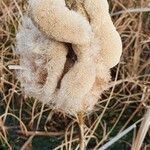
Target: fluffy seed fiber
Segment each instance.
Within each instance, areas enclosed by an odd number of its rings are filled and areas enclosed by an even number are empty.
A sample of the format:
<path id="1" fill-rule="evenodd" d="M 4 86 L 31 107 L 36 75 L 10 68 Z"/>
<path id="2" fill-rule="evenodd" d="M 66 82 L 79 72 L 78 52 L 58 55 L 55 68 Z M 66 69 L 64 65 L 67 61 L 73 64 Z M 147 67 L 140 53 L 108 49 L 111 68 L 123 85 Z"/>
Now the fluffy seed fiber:
<path id="1" fill-rule="evenodd" d="M 107 89 L 108 84 L 110 80 L 110 74 L 109 70 L 118 63 L 121 55 L 122 49 L 121 39 L 112 22 L 108 10 L 108 4 L 106 0 L 89 0 L 81 1 L 75 0 L 70 3 L 67 2 L 67 7 L 65 1 L 66 0 L 29 0 L 28 17 L 27 15 L 22 18 L 23 21 L 21 26 L 17 35 L 17 46 L 16 50 L 20 55 L 20 65 L 22 69 L 18 73 L 18 77 L 24 90 L 26 95 L 34 97 L 53 108 L 65 111 L 66 113 L 75 114 L 82 111 L 86 112 L 92 110 L 94 106 L 97 102 L 102 92 Z M 75 7 L 80 6 L 82 7 Z"/>

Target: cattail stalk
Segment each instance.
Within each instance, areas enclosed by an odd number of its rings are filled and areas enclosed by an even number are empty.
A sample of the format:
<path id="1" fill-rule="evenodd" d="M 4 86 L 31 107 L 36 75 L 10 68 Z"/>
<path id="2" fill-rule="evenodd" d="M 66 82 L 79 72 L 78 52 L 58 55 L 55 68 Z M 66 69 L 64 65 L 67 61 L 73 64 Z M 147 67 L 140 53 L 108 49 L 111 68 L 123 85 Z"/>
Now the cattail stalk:
<path id="1" fill-rule="evenodd" d="M 85 142 L 84 131 L 84 114 L 85 113 L 82 112 L 78 113 L 78 123 L 80 130 L 80 137 L 79 139 L 80 143 L 80 150 L 85 150 L 86 148 Z"/>

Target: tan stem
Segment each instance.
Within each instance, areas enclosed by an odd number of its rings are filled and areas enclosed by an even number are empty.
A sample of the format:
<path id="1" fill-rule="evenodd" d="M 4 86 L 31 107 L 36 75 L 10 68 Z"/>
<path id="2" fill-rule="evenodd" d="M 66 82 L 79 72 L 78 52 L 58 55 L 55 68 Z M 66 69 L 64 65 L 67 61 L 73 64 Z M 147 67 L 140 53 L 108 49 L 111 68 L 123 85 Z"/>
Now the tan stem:
<path id="1" fill-rule="evenodd" d="M 80 112 L 78 115 L 78 123 L 80 130 L 80 139 L 79 137 L 80 141 L 80 150 L 85 150 L 86 148 L 84 134 L 84 116 L 83 112 Z"/>
<path id="2" fill-rule="evenodd" d="M 146 113 L 144 117 L 144 119 L 141 125 L 136 138 L 131 149 L 132 150 L 140 150 L 142 146 L 144 139 L 150 127 L 150 108 L 149 108 Z"/>

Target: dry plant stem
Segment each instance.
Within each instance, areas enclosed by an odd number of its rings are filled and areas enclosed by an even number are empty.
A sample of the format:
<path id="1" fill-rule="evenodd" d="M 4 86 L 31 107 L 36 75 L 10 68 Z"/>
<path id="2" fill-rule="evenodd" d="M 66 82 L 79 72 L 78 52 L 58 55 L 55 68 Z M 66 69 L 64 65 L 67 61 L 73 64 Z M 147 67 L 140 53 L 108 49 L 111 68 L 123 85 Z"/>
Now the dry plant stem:
<path id="1" fill-rule="evenodd" d="M 140 7 L 142 8 L 131 8 L 124 10 L 123 10 L 116 12 L 112 13 L 111 16 L 114 16 L 127 13 L 137 13 L 146 12 L 150 12 L 150 8 L 146 7 L 144 8 Z"/>
<path id="2" fill-rule="evenodd" d="M 145 96 L 146 90 L 146 86 L 143 91 L 143 96 L 142 94 L 141 102 L 134 112 L 132 114 L 128 120 L 126 121 L 125 125 L 121 128 L 120 132 L 122 132 L 128 124 L 137 113 L 141 108 L 143 104 L 146 100 Z"/>
<path id="3" fill-rule="evenodd" d="M 86 148 L 84 134 L 84 114 L 85 113 L 81 112 L 79 113 L 78 114 L 78 123 L 80 130 L 80 139 L 79 137 L 80 145 L 80 150 L 85 150 Z"/>
<path id="4" fill-rule="evenodd" d="M 37 136 L 46 136 L 50 137 L 63 136 L 64 134 L 64 132 L 50 132 L 36 131 L 28 131 L 26 132 L 19 130 L 15 132 L 18 132 L 16 133 L 26 136 L 34 136 L 32 135 Z"/>
<path id="5" fill-rule="evenodd" d="M 31 143 L 33 138 L 34 138 L 35 134 L 33 134 L 33 135 L 29 137 L 29 138 L 21 148 L 21 150 L 27 150 L 29 148 L 27 148 L 30 143 Z"/>
<path id="6" fill-rule="evenodd" d="M 133 143 L 132 150 L 140 150 L 141 147 L 147 132 L 149 130 L 150 124 L 150 108 L 149 108 L 146 113 L 144 117 L 144 119 L 142 123 L 136 138 L 135 142 Z"/>

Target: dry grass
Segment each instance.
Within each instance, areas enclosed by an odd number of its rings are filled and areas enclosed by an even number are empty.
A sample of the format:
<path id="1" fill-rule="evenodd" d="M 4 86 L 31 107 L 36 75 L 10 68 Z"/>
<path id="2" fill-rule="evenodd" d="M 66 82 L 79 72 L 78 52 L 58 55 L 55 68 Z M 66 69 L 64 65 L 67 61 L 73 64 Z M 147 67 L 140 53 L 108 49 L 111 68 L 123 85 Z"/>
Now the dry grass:
<path id="1" fill-rule="evenodd" d="M 111 0 L 110 3 L 113 20 L 117 29 L 121 35 L 123 42 L 123 55 L 121 60 L 117 67 L 111 70 L 114 82 L 112 82 L 110 90 L 104 93 L 102 98 L 97 105 L 96 109 L 92 113 L 85 116 L 85 122 L 84 131 L 85 129 L 84 139 L 86 139 L 87 149 L 97 149 L 106 143 L 112 138 L 142 118 L 147 109 L 150 108 L 150 29 L 150 14 L 149 10 L 150 6 L 149 0 L 130 0 L 126 1 L 122 0 Z M 18 64 L 20 58 L 12 53 L 15 46 L 15 37 L 18 27 L 19 19 L 25 9 L 25 2 L 22 0 L 1 0 L 0 3 L 0 149 L 44 149 L 66 149 L 66 150 L 79 148 L 79 136 L 78 138 L 79 130 L 76 118 L 55 112 L 51 110 L 47 107 L 43 106 L 34 99 L 24 98 L 19 85 L 19 81 L 16 79 L 13 71 L 8 69 L 8 66 L 12 64 Z M 131 148 L 140 124 L 138 123 L 133 130 L 124 136 L 114 144 L 110 146 L 110 149 L 127 150 Z M 142 149 L 150 149 L 150 133 L 147 126 L 142 124 L 142 129 L 144 126 L 147 131 L 139 132 L 136 140 L 137 144 L 141 140 L 145 138 L 142 145 Z M 150 114 L 146 116 L 149 120 Z M 143 123 L 147 123 L 144 118 Z"/>

